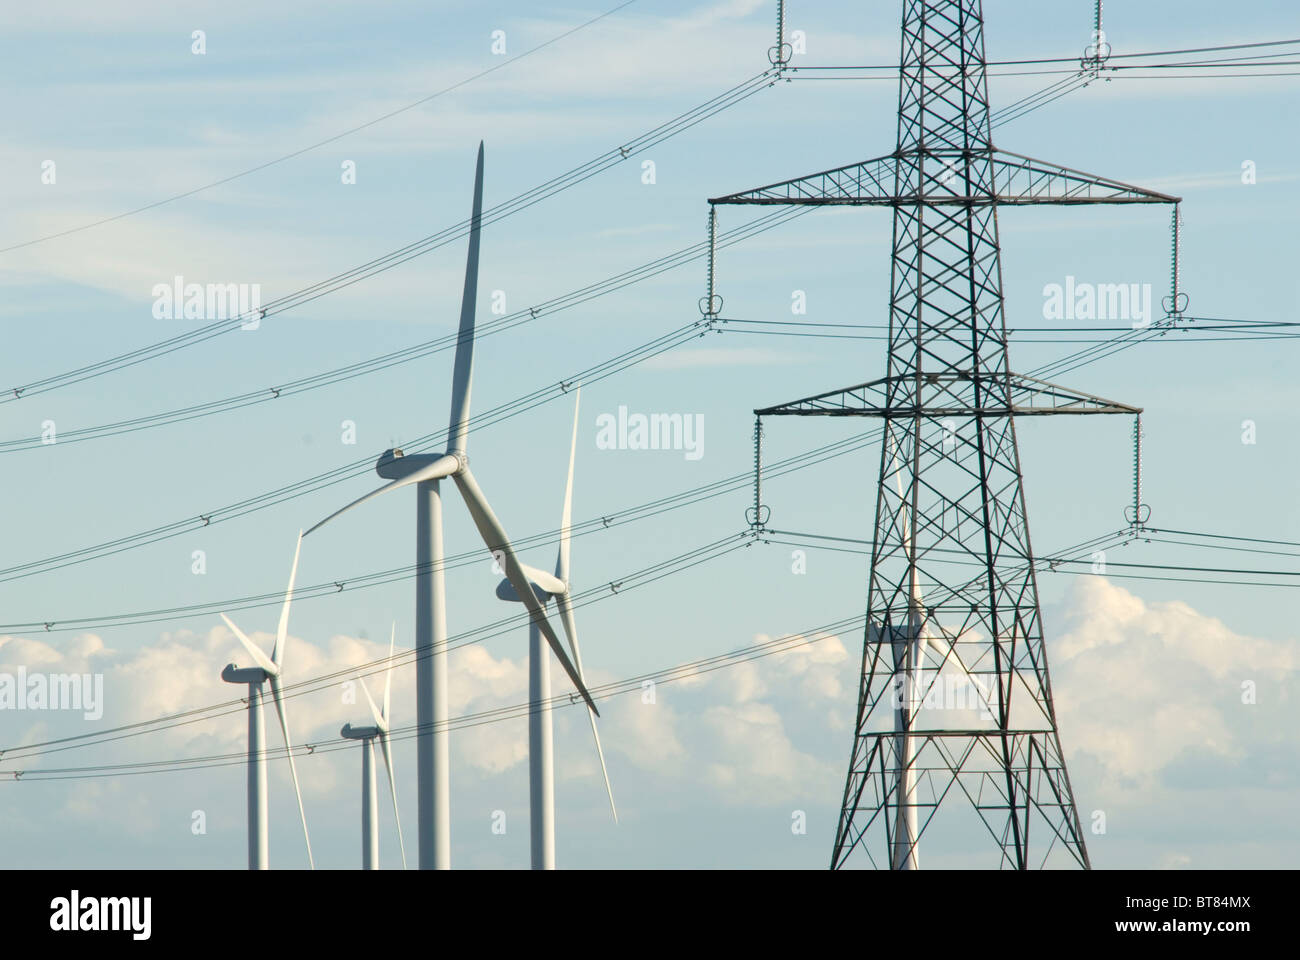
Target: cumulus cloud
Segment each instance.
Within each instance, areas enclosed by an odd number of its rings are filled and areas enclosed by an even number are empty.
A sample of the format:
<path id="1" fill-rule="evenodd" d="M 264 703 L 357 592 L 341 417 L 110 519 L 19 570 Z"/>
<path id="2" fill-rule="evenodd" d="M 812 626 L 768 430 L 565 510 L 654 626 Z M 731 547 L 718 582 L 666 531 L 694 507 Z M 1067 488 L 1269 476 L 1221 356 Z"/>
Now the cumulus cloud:
<path id="1" fill-rule="evenodd" d="M 722 670 L 695 674 L 685 682 L 658 686 L 653 692 L 621 699 L 609 709 L 609 743 L 640 771 L 672 784 L 707 791 L 714 801 L 737 806 L 761 806 L 822 796 L 842 779 L 839 754 L 850 746 L 843 736 L 828 738 L 852 708 L 850 691 L 856 691 L 855 658 L 851 658 L 840 639 L 833 636 Z M 843 749 L 826 751 L 828 739 Z M 772 639 L 759 635 L 756 645 Z"/>
<path id="2" fill-rule="evenodd" d="M 201 634 L 185 631 L 163 634 L 157 642 L 126 652 L 107 648 L 100 637 L 89 633 L 59 640 L 0 636 L 0 672 L 90 673 L 103 675 L 105 707 L 102 719 L 92 724 L 76 712 L 19 712 L 7 722 L 4 748 L 151 720 L 245 697 L 244 688 L 222 683 L 219 672 L 228 663 L 248 664 L 248 656 L 224 625 Z M 367 722 L 369 715 L 364 696 L 354 682 L 358 667 L 388 657 L 388 643 L 337 634 L 320 643 L 290 635 L 284 661 L 287 681 L 339 674 L 338 681 L 302 694 L 291 689 L 287 703 L 291 737 L 297 745 L 336 739 L 344 722 Z M 110 753 L 114 762 L 236 754 L 247 748 L 246 711 L 236 706 L 198 722 L 170 725 L 156 732 L 85 750 L 99 764 Z M 451 654 L 450 713 L 454 716 L 527 699 L 527 663 L 495 658 L 478 645 Z M 491 771 L 503 770 L 526 758 L 526 738 L 506 723 L 464 733 L 462 752 L 470 765 Z M 408 660 L 393 670 L 392 721 L 394 728 L 415 722 L 414 668 Z M 311 762 L 298 765 L 304 793 L 327 792 L 335 788 L 339 774 L 335 762 Z M 280 747 L 280 733 L 267 689 L 265 721 L 269 748 Z M 68 753 L 21 759 L 22 768 L 34 771 L 69 760 Z M 269 653 L 274 645 L 274 635 L 244 625 L 251 639 Z M 365 682 L 376 699 L 383 689 L 383 674 L 370 667 Z M 287 770 L 273 763 L 273 776 L 287 778 Z M 70 811 L 87 806 L 84 791 Z M 20 762 L 11 757 L 9 768 Z"/>
<path id="3" fill-rule="evenodd" d="M 1300 664 L 1300 656 L 1289 642 L 1239 635 L 1222 622 L 1179 602 L 1148 603 L 1101 577 L 1087 577 L 1076 583 L 1067 607 L 1065 630 L 1052 657 L 1057 713 L 1067 748 L 1090 756 L 1099 763 L 1107 783 L 1149 786 L 1170 766 L 1189 759 L 1203 761 L 1244 756 L 1259 744 L 1260 721 L 1275 714 Z M 1242 702 L 1250 688 L 1253 684 L 1257 703 Z"/>
<path id="4" fill-rule="evenodd" d="M 1150 603 L 1100 577 L 1081 579 L 1066 599 L 1060 639 L 1049 639 L 1058 717 L 1085 826 L 1097 808 L 1108 812 L 1110 835 L 1089 837 L 1094 860 L 1102 865 L 1182 866 L 1268 861 L 1257 837 L 1290 809 L 1300 742 L 1288 715 L 1288 695 L 1300 665 L 1288 642 L 1244 636 L 1184 603 Z M 760 815 L 805 808 L 832 815 L 851 741 L 858 666 L 857 642 L 831 637 L 730 667 L 631 692 L 603 703 L 600 728 L 624 827 L 673 808 L 677 816 Z M 110 648 L 97 636 L 0 638 L 0 670 L 99 671 L 107 678 L 104 726 L 135 722 L 241 696 L 218 679 L 226 661 L 247 659 L 229 632 L 219 626 L 205 633 L 176 632 L 131 652 Z M 339 673 L 338 682 L 293 699 L 290 707 L 294 742 L 305 744 L 336 738 L 342 722 L 366 720 L 365 698 L 345 684 L 359 665 L 387 656 L 387 643 L 338 634 L 318 643 L 291 637 L 289 680 Z M 92 832 L 111 828 L 154 843 L 159 810 L 187 803 L 158 792 L 156 778 L 114 778 L 49 791 L 39 809 L 24 803 L 14 819 L 32 831 L 75 822 Z M 527 721 L 519 717 L 453 732 L 453 781 L 465 802 L 457 823 L 483 806 L 526 804 Z M 246 716 L 237 705 L 224 716 L 84 751 L 24 759 L 33 770 L 78 762 L 103 763 L 243 752 Z M 451 652 L 451 714 L 458 717 L 527 701 L 527 656 L 499 657 L 482 644 Z M 356 781 L 354 752 L 316 754 L 298 765 L 314 836 L 318 825 L 347 833 L 352 854 L 350 797 Z M 581 705 L 555 711 L 557 780 L 570 801 L 597 816 L 604 792 Z M 7 724 L 5 747 L 86 731 L 84 720 L 31 713 Z M 211 772 L 206 789 L 220 790 L 220 801 L 210 801 L 229 836 L 242 831 L 242 775 L 237 766 Z M 409 659 L 393 671 L 393 723 L 398 728 L 414 723 L 414 669 Z M 1255 811 L 1256 822 L 1239 837 L 1204 829 L 1206 821 L 1243 805 Z M 285 763 L 272 761 L 276 824 L 295 818 Z M 399 795 L 411 819 L 415 772 L 410 740 L 397 749 Z M 279 731 L 268 706 L 268 745 L 278 747 Z M 1243 682 L 1254 682 L 1257 703 L 1243 702 Z M 377 697 L 384 681 L 380 671 L 366 680 Z M 251 637 L 269 651 L 272 635 L 253 631 Z M 594 672 L 593 684 L 617 679 Z M 557 671 L 555 691 L 568 689 Z"/>

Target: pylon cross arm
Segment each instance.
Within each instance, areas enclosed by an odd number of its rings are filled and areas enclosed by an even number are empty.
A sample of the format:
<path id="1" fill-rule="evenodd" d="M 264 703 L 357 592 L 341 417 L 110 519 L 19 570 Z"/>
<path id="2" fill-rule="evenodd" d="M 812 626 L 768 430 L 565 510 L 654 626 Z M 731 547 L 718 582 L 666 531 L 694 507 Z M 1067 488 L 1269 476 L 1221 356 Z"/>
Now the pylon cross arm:
<path id="1" fill-rule="evenodd" d="M 710 200 L 713 205 L 762 204 L 797 205 L 806 204 L 831 204 L 852 205 L 885 204 L 893 201 L 897 167 L 897 156 L 890 155 L 805 176 Z"/>
<path id="2" fill-rule="evenodd" d="M 993 159 L 993 178 L 998 204 L 1179 204 L 1181 198 L 1006 151 L 996 150 Z"/>
<path id="3" fill-rule="evenodd" d="M 753 411 L 759 416 L 845 416 L 891 418 L 974 416 L 996 417 L 1071 414 L 1141 414 L 1142 409 L 1020 374 L 990 374 L 979 376 L 960 371 L 912 376 L 893 376 Z M 964 401 L 975 396 L 982 397 L 979 406 Z M 929 392 L 930 398 L 918 396 L 918 386 L 921 394 Z"/>
<path id="4" fill-rule="evenodd" d="M 963 151 L 951 149 L 909 150 L 709 200 L 712 205 L 764 205 L 937 206 L 998 205 L 1178 204 L 1181 198 L 998 149 Z"/>

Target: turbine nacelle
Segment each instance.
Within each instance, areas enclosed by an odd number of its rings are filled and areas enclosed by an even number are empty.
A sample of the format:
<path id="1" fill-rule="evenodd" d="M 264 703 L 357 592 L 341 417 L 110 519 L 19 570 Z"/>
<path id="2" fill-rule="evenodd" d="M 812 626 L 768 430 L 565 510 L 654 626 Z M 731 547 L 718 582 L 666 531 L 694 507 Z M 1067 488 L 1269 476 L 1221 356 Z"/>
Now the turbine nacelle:
<path id="1" fill-rule="evenodd" d="M 382 478 L 392 480 L 405 480 L 412 482 L 429 479 L 439 479 L 460 472 L 467 464 L 464 458 L 448 454 L 423 454 L 405 455 L 400 448 L 389 448 L 375 462 L 375 471 Z"/>
<path id="2" fill-rule="evenodd" d="M 379 737 L 382 731 L 378 725 L 356 726 L 349 723 L 342 727 L 340 735 L 345 739 L 358 740 L 370 740 Z"/>
<path id="3" fill-rule="evenodd" d="M 544 605 L 553 597 L 568 594 L 568 586 L 562 579 L 543 570 L 521 563 L 520 566 L 539 601 Z M 497 599 L 510 602 L 523 602 L 509 578 L 504 578 L 496 588 Z"/>
<path id="4" fill-rule="evenodd" d="M 226 682 L 237 684 L 259 684 L 270 678 L 271 674 L 259 667 L 238 667 L 235 663 L 230 663 L 222 670 L 221 679 Z"/>

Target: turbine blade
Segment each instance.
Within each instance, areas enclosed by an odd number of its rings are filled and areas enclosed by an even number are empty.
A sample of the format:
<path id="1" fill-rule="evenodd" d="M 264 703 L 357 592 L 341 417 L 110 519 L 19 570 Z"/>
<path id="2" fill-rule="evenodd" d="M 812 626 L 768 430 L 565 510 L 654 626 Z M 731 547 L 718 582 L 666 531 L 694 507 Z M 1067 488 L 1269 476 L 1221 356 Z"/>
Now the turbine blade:
<path id="1" fill-rule="evenodd" d="M 377 727 L 382 731 L 387 729 L 387 725 L 384 718 L 368 690 L 368 688 L 363 677 L 358 676 L 358 680 L 368 702 L 372 715 Z"/>
<path id="2" fill-rule="evenodd" d="M 595 704 L 546 617 L 545 612 L 532 587 L 503 528 L 487 502 L 471 471 L 467 467 L 453 476 L 457 485 L 485 544 L 502 565 L 509 580 L 571 680 L 591 710 L 599 715 Z"/>
<path id="3" fill-rule="evenodd" d="M 406 476 L 398 478 L 352 502 L 335 512 L 305 531 L 304 536 L 308 535 L 350 510 L 386 492 L 426 480 L 447 477 L 460 467 L 457 458 L 450 456 L 443 456 Z"/>
<path id="4" fill-rule="evenodd" d="M 569 640 L 578 674 L 582 678 L 583 672 L 576 627 L 571 601 L 568 595 L 556 595 L 556 601 L 565 633 Z M 589 712 L 589 718 L 597 752 L 614 820 L 618 823 L 618 815 L 612 792 L 612 788 L 594 715 Z"/>
<path id="5" fill-rule="evenodd" d="M 281 692 L 281 685 L 278 677 L 273 676 L 270 680 L 271 690 L 280 724 L 288 758 L 294 787 L 302 823 L 310 867 L 314 870 L 314 863 L 299 781 L 297 776 L 291 741 L 288 729 L 286 712 Z"/>
<path id="6" fill-rule="evenodd" d="M 235 625 L 225 614 L 221 613 L 222 618 L 228 627 L 241 643 L 257 665 L 271 677 L 278 675 L 278 669 L 274 662 Z"/>
<path id="7" fill-rule="evenodd" d="M 484 157 L 484 147 L 481 140 L 478 153 L 468 251 L 457 346 L 455 355 L 449 430 L 450 452 L 463 453 L 466 447 L 470 402 L 475 326 L 476 298 L 478 279 Z"/>
<path id="8" fill-rule="evenodd" d="M 571 528 L 571 517 L 574 470 L 579 423 L 580 387 L 575 393 L 575 407 L 569 464 L 562 512 L 561 535 L 555 572 L 556 576 L 567 584 L 570 576 Z"/>
<path id="9" fill-rule="evenodd" d="M 396 794 L 395 781 L 388 731 L 384 730 L 379 737 L 383 756 L 389 782 L 398 834 L 402 860 L 404 870 L 407 869 L 407 865 L 404 848 L 404 841 L 400 821 L 400 816 Z"/>
<path id="10" fill-rule="evenodd" d="M 278 668 L 282 667 L 286 641 L 292 594 L 295 583 L 303 534 L 300 529 L 298 537 L 289 583 L 287 587 L 278 625 L 276 641 L 271 658 Z"/>
<path id="11" fill-rule="evenodd" d="M 385 493 L 417 482 L 413 476 L 404 476 L 383 485 L 380 489 L 372 490 L 363 497 L 357 498 L 341 510 L 336 510 L 315 526 L 307 528 L 307 533 L 303 533 L 304 537 L 310 535 L 334 519 L 345 514 L 354 507 L 359 507 L 363 503 L 378 497 L 381 493 Z"/>

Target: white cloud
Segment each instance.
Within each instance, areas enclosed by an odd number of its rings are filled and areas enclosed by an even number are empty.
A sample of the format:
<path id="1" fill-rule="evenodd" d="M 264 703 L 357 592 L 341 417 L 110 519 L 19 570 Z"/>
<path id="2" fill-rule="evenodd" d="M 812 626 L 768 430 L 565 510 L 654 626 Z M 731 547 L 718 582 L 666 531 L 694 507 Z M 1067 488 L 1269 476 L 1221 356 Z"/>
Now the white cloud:
<path id="1" fill-rule="evenodd" d="M 1300 660 L 1287 642 L 1246 637 L 1183 603 L 1150 603 L 1099 577 L 1080 579 L 1067 600 L 1063 634 L 1052 645 L 1055 701 L 1082 817 L 1104 808 L 1110 821 L 1110 835 L 1090 838 L 1095 860 L 1172 867 L 1220 863 L 1266 855 L 1249 836 L 1206 835 L 1204 818 L 1248 795 L 1255 809 L 1281 817 L 1280 791 L 1293 791 L 1298 743 L 1287 700 Z M 651 704 L 637 691 L 605 702 L 599 724 L 620 809 L 631 820 L 666 806 L 734 811 L 810 808 L 840 790 L 857 687 L 857 657 L 838 636 L 657 687 Z M 243 652 L 220 626 L 204 634 L 175 633 L 129 653 L 107 648 L 94 634 L 65 639 L 0 637 L 0 669 L 103 670 L 109 699 L 104 726 L 147 719 L 240 695 L 217 679 L 222 665 Z M 244 712 L 237 707 L 225 716 L 95 748 L 27 760 L 33 768 L 242 752 L 246 733 Z M 519 777 L 527 757 L 526 720 L 519 717 L 453 732 L 453 782 L 519 804 L 526 795 Z M 147 837 L 157 816 L 157 778 L 97 779 L 57 793 L 55 819 Z M 524 702 L 527 696 L 526 655 L 498 657 L 483 645 L 469 645 L 451 653 L 451 714 L 458 716 Z M 292 637 L 288 657 L 289 680 L 342 672 L 387 654 L 387 643 L 336 634 L 320 644 Z M 577 707 L 556 711 L 557 774 L 594 805 L 603 796 L 585 717 Z M 301 744 L 333 739 L 344 721 L 366 719 L 364 699 L 344 704 L 341 683 L 289 701 L 294 739 Z M 299 762 L 311 821 L 338 821 L 339 801 L 355 784 L 355 753 L 345 750 Z M 26 716 L 6 745 L 85 731 L 80 719 Z M 236 832 L 242 819 L 242 772 L 238 764 L 214 772 L 224 798 L 214 808 Z M 414 670 L 410 662 L 394 669 L 394 726 L 414 722 Z M 294 815 L 285 764 L 272 762 L 277 823 Z M 412 801 L 414 769 L 410 739 L 397 742 L 399 794 Z M 44 806 L 15 814 L 34 831 L 51 820 Z M 1241 681 L 1256 681 L 1259 704 L 1241 703 Z M 278 746 L 279 732 L 268 705 L 268 745 Z M 1151 822 L 1152 810 L 1186 811 Z M 367 681 L 377 697 L 384 681 L 379 673 Z M 270 650 L 271 635 L 257 631 L 252 638 Z M 1271 829 L 1263 812 L 1256 830 Z M 568 689 L 557 672 L 556 691 Z"/>
<path id="2" fill-rule="evenodd" d="M 665 684 L 657 688 L 654 704 L 634 695 L 611 704 L 607 742 L 642 770 L 668 783 L 687 783 L 702 786 L 725 805 L 760 806 L 823 796 L 842 778 L 840 751 L 825 751 L 829 721 L 851 709 L 847 692 L 856 690 L 855 664 L 838 637 L 830 637 L 722 670 L 692 675 L 689 684 Z M 756 645 L 770 640 L 759 635 Z"/>
<path id="3" fill-rule="evenodd" d="M 1282 721 L 1277 705 L 1300 666 L 1300 654 L 1285 642 L 1243 636 L 1182 602 L 1148 603 L 1101 577 L 1080 578 L 1069 599 L 1066 629 L 1053 658 L 1053 691 L 1066 750 L 1086 754 L 1099 763 L 1108 787 L 1125 784 L 1151 787 L 1172 764 L 1181 761 L 1220 763 L 1247 755 L 1258 745 L 1259 723 L 1267 715 Z M 1248 680 L 1257 684 L 1259 703 L 1242 703 L 1242 684 Z M 1294 725 L 1281 721 L 1278 731 L 1292 731 Z M 1286 734 L 1294 745 L 1295 733 Z"/>

